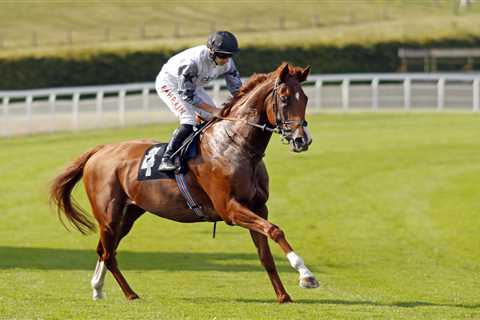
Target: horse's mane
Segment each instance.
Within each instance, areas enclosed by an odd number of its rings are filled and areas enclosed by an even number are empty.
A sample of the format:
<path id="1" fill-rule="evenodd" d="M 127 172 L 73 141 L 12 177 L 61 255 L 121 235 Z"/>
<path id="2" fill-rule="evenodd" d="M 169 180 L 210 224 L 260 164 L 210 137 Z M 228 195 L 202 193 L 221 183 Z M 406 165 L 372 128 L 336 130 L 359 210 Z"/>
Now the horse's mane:
<path id="1" fill-rule="evenodd" d="M 254 74 L 242 85 L 237 94 L 233 96 L 225 103 L 221 113 L 222 116 L 227 116 L 230 112 L 231 108 L 240 100 L 253 90 L 258 84 L 263 83 L 270 78 L 276 75 L 276 70 L 272 72 L 267 74 L 264 73 Z M 302 68 L 289 65 L 289 75 L 298 78 L 299 74 L 304 70 Z M 287 62 L 283 62 L 280 68 Z"/>
<path id="2" fill-rule="evenodd" d="M 221 113 L 223 117 L 224 116 L 228 115 L 231 109 L 239 100 L 245 96 L 250 92 L 259 84 L 265 82 L 269 78 L 270 74 L 257 74 L 255 73 L 243 84 L 237 93 L 233 96 L 225 103 Z"/>

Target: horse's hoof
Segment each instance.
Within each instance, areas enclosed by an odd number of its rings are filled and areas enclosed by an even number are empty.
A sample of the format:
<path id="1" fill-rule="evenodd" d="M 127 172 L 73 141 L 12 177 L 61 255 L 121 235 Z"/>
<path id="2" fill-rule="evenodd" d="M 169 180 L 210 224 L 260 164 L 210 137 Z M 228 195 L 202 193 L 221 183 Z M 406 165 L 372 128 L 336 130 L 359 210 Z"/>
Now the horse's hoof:
<path id="1" fill-rule="evenodd" d="M 105 298 L 105 293 L 104 295 L 103 291 L 98 291 L 94 290 L 93 295 L 93 300 L 95 301 L 100 300 Z"/>
<path id="2" fill-rule="evenodd" d="M 278 302 L 281 304 L 287 303 L 291 303 L 293 302 L 289 295 L 288 294 L 278 297 Z"/>
<path id="3" fill-rule="evenodd" d="M 141 298 L 136 294 L 132 294 L 128 296 L 127 299 L 130 300 L 135 300 Z"/>
<path id="4" fill-rule="evenodd" d="M 310 289 L 313 288 L 318 288 L 319 286 L 319 282 L 312 276 L 308 276 L 310 277 L 301 278 L 299 282 L 299 286 L 302 288 Z"/>

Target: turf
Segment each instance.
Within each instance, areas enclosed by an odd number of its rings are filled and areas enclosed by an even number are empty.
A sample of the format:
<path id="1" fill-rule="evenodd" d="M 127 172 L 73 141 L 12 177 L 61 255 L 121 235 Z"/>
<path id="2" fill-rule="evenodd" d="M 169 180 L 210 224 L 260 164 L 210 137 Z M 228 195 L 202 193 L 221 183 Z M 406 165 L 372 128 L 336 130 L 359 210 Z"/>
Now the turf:
<path id="1" fill-rule="evenodd" d="M 121 49 L 146 50 L 162 47 L 177 49 L 204 43 L 206 35 L 216 29 L 227 29 L 236 33 L 242 46 L 256 46 L 260 45 L 279 47 L 292 46 L 364 44 L 394 41 L 426 41 L 445 38 L 459 38 L 466 39 L 480 36 L 480 5 L 476 2 L 467 8 L 458 10 L 454 4 L 458 0 L 418 1 L 386 0 L 294 1 L 275 1 L 271 0 L 253 1 L 236 1 L 233 6 L 231 1 L 141 1 L 133 3 L 121 1 L 22 1 L 4 1 L 0 3 L 0 58 L 23 55 L 68 55 L 71 50 L 117 50 Z"/>
<path id="2" fill-rule="evenodd" d="M 216 239 L 211 239 L 211 224 L 182 225 L 149 215 L 142 217 L 120 247 L 119 263 L 131 285 L 143 299 L 127 303 L 110 274 L 106 280 L 106 301 L 92 302 L 89 283 L 95 263 L 96 235 L 84 236 L 64 229 L 47 203 L 48 181 L 69 162 L 85 150 L 97 144 L 143 137 L 166 139 L 174 126 L 168 125 L 14 138 L 0 142 L 0 319 L 333 319 L 467 319 L 480 318 L 480 234 L 480 188 L 480 168 L 479 115 L 470 113 L 359 113 L 355 114 L 322 114 L 308 117 L 315 143 L 307 153 L 293 154 L 274 137 L 265 158 L 271 177 L 270 219 L 285 230 L 288 239 L 319 279 L 321 287 L 315 290 L 305 290 L 297 287 L 297 274 L 289 266 L 277 246 L 272 245 L 281 277 L 295 304 L 278 305 L 266 274 L 260 266 L 247 231 L 238 227 L 218 226 Z M 88 207 L 80 187 L 75 193 L 82 204 Z"/>

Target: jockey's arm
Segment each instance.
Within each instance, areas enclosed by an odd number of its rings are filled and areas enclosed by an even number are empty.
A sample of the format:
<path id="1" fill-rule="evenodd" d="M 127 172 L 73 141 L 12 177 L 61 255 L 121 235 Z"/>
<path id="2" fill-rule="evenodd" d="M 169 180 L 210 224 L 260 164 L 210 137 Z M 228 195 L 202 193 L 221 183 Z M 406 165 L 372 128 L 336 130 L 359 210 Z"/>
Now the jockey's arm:
<path id="1" fill-rule="evenodd" d="M 241 85 L 242 87 L 242 82 L 240 76 L 240 74 L 237 69 L 233 60 L 231 60 L 231 66 L 229 71 L 225 74 L 225 78 L 227 86 L 228 89 L 231 94 L 234 95 L 239 92 Z"/>
<path id="2" fill-rule="evenodd" d="M 199 108 L 212 114 L 213 114 L 222 109 L 220 109 L 214 106 L 208 104 L 204 102 L 202 102 L 194 106 L 198 108 Z"/>
<path id="3" fill-rule="evenodd" d="M 180 69 L 179 83 L 178 85 L 179 89 L 179 93 L 184 101 L 195 106 L 196 107 L 205 111 L 213 114 L 217 113 L 220 109 L 215 106 L 208 104 L 203 101 L 196 95 L 195 91 L 196 87 L 194 83 L 194 79 L 197 78 L 198 74 L 197 68 L 195 64 L 191 63 L 192 64 L 181 66 Z"/>

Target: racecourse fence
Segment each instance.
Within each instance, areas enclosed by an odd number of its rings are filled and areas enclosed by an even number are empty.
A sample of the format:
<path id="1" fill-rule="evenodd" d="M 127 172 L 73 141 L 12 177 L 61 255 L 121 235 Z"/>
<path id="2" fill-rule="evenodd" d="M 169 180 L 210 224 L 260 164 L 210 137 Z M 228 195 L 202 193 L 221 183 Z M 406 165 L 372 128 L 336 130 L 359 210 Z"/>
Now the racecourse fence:
<path id="1" fill-rule="evenodd" d="M 174 116 L 156 94 L 154 80 L 153 82 L 116 85 L 75 87 L 12 91 L 0 91 L 0 136 L 5 137 L 46 132 L 68 131 L 167 122 L 176 121 Z M 311 113 L 323 111 L 367 111 L 398 110 L 402 111 L 429 110 L 445 111 L 452 110 L 480 112 L 480 74 L 428 74 L 400 73 L 398 74 L 359 74 L 311 75 L 304 86 L 304 90 L 309 99 L 307 110 Z M 227 101 L 229 95 L 223 80 L 213 81 L 211 86 L 207 88 L 217 104 Z"/>

